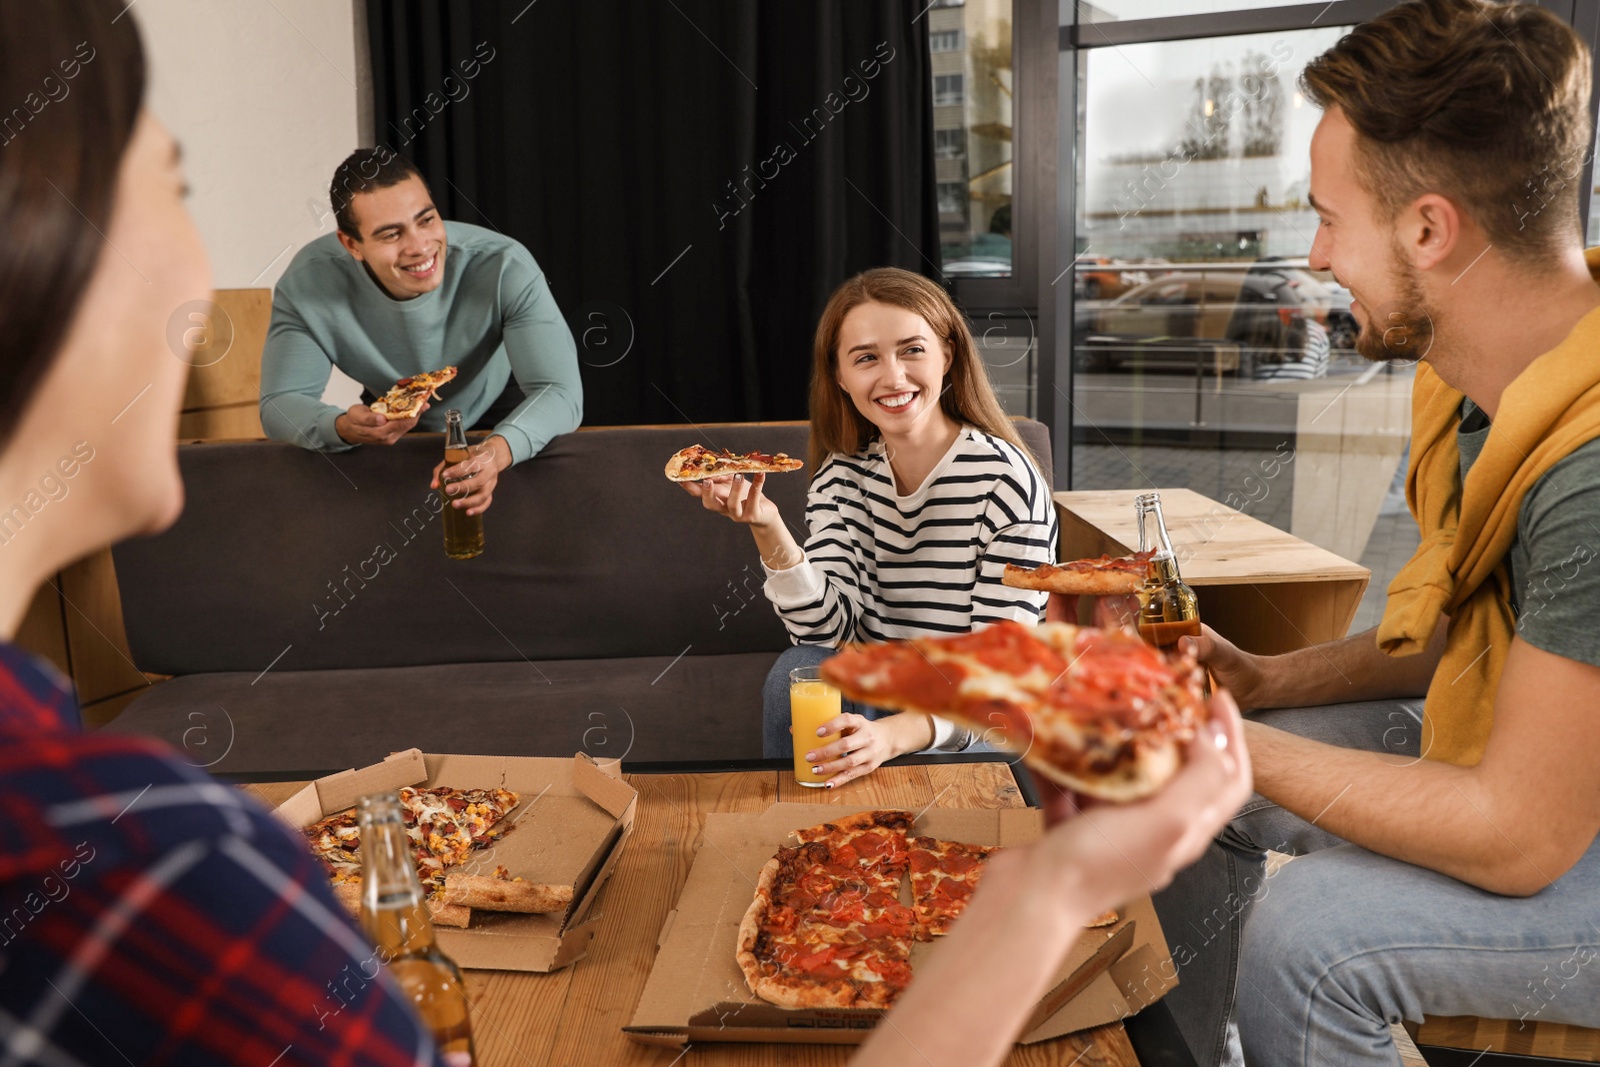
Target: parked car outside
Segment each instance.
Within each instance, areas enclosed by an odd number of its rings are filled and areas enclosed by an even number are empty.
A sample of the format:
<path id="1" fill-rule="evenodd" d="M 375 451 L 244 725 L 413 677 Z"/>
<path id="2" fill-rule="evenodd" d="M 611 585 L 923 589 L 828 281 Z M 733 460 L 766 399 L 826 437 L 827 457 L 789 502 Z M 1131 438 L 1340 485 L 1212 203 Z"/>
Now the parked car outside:
<path id="1" fill-rule="evenodd" d="M 1126 369 L 1185 371 L 1216 374 L 1232 373 L 1242 378 L 1310 377 L 1326 374 L 1328 335 L 1317 319 L 1328 308 L 1326 290 L 1306 271 L 1269 264 L 1174 265 L 1166 267 L 1171 273 L 1135 287 L 1107 304 L 1081 304 L 1076 315 L 1076 349 L 1081 370 L 1091 371 Z"/>

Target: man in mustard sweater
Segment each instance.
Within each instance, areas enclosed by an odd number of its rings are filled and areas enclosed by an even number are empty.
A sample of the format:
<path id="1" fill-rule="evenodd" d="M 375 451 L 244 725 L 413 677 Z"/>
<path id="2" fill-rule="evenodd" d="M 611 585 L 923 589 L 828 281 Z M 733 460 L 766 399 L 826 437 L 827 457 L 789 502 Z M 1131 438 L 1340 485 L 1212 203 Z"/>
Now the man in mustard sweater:
<path id="1" fill-rule="evenodd" d="M 1600 295 L 1582 246 L 1578 191 L 1592 141 L 1589 50 L 1564 22 L 1533 4 L 1415 0 L 1361 26 L 1307 66 L 1300 85 L 1324 113 L 1311 145 L 1311 200 L 1321 219 L 1309 260 L 1351 290 L 1365 356 L 1418 359 L 1408 495 L 1423 541 L 1393 584 L 1379 630 L 1282 656 L 1249 655 L 1208 630 L 1190 644 L 1248 713 L 1245 732 L 1258 791 L 1205 858 L 1156 899 L 1182 983 L 1170 997 L 1174 1013 L 1201 1065 L 1241 1062 L 1265 1065 L 1398 1065 L 1390 1024 L 1427 1015 L 1600 1025 L 1600 625 Z M 1301 854 L 1269 880 L 1262 866 L 1267 848 Z"/>
<path id="2" fill-rule="evenodd" d="M 337 167 L 329 193 L 339 230 L 308 243 L 294 258 L 275 288 L 272 320 L 262 358 L 261 422 L 269 437 L 328 452 L 393 443 L 414 427 L 442 432 L 447 408 L 459 408 L 466 426 L 494 431 L 470 461 L 449 469 L 448 477 L 472 487 L 452 500 L 474 515 L 488 508 L 501 471 L 538 453 L 553 437 L 577 429 L 582 417 L 582 391 L 573 339 L 538 265 L 523 245 L 494 231 L 441 219 L 425 182 L 411 162 L 383 147 L 356 151 Z M 440 390 L 441 399 L 414 419 L 390 421 L 367 406 L 401 378 L 450 365 L 459 367 L 458 377 Z M 334 365 L 365 387 L 362 401 L 343 411 L 320 400 Z"/>

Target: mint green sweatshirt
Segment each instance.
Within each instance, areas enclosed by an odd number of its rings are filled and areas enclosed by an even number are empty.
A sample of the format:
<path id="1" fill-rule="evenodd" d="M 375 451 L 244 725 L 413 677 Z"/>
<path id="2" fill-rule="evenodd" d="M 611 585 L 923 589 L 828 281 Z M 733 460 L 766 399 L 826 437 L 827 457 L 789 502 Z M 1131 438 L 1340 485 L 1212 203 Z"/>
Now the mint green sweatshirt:
<path id="1" fill-rule="evenodd" d="M 460 409 L 469 428 L 500 396 L 513 375 L 525 400 L 492 431 L 504 437 L 517 464 L 538 453 L 554 436 L 576 430 L 582 419 L 582 391 L 574 341 L 538 265 L 522 244 L 495 232 L 464 223 L 446 221 L 447 244 L 443 281 L 436 290 L 406 301 L 394 301 L 330 233 L 307 244 L 296 255 L 275 288 L 271 321 L 262 357 L 261 422 L 268 436 L 318 450 L 341 451 L 355 447 L 339 437 L 333 424 L 344 410 L 321 402 L 333 365 L 380 397 L 400 378 L 454 364 L 460 372 L 418 422 L 419 430 L 443 431 L 448 408 Z"/>

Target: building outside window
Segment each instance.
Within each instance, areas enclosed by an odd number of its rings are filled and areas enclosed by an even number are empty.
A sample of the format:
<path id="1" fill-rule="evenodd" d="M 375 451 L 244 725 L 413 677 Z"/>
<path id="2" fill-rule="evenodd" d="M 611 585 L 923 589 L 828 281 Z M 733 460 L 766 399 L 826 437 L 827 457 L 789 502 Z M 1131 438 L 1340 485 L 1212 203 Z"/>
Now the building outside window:
<path id="1" fill-rule="evenodd" d="M 938 207 L 941 216 L 955 214 L 964 214 L 966 209 L 965 196 L 965 184 L 960 182 L 938 182 L 937 187 L 937 195 Z"/>
<path id="2" fill-rule="evenodd" d="M 1011 214 L 1013 187 L 1013 0 L 972 0 L 964 4 L 937 5 L 929 11 L 930 69 L 933 80 L 936 179 L 941 189 L 960 184 L 960 194 L 941 195 L 940 234 L 942 268 L 947 278 L 995 278 L 1012 276 Z"/>

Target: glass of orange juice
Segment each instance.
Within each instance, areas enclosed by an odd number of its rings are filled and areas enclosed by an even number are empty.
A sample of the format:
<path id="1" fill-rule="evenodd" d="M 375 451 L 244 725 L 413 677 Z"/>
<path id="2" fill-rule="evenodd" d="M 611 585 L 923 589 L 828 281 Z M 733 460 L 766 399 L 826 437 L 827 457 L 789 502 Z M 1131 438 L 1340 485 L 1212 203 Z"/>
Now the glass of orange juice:
<path id="1" fill-rule="evenodd" d="M 813 765 L 804 758 L 807 752 L 831 743 L 840 737 L 839 732 L 818 738 L 817 731 L 821 726 L 841 713 L 841 695 L 840 690 L 821 680 L 819 667 L 802 667 L 789 671 L 791 714 L 795 777 L 798 784 L 808 787 L 823 787 L 827 778 L 813 772 Z"/>

